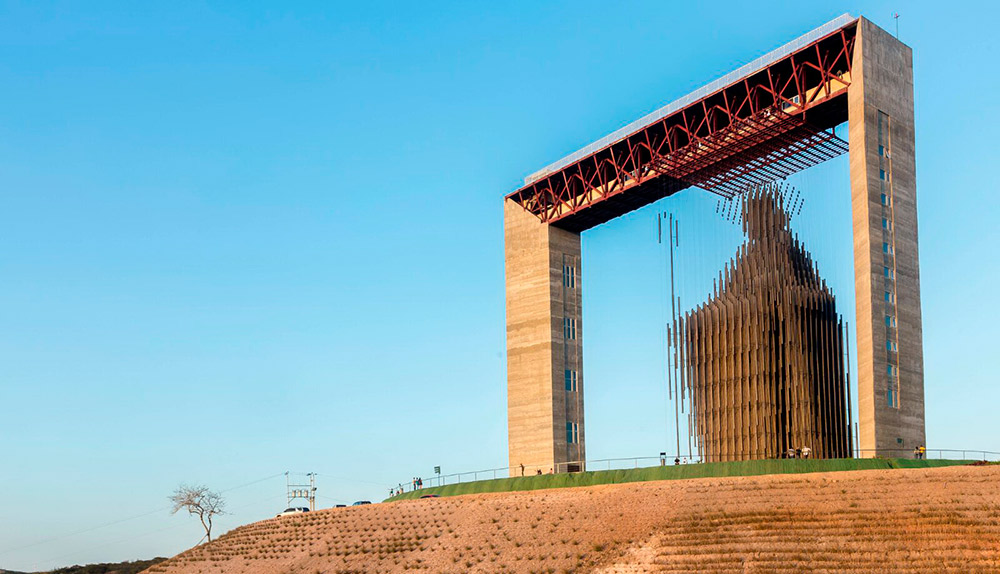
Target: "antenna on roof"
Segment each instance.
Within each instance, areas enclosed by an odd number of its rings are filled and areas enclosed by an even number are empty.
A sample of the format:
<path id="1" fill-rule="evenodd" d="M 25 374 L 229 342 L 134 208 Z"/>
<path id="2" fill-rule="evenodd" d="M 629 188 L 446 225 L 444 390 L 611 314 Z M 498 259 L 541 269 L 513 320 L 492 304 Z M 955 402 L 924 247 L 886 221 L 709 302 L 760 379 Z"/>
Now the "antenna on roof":
<path id="1" fill-rule="evenodd" d="M 896 38 L 898 41 L 899 37 L 899 29 L 898 22 L 899 16 L 900 16 L 898 12 L 893 12 L 893 17 L 895 21 L 896 34 Z"/>

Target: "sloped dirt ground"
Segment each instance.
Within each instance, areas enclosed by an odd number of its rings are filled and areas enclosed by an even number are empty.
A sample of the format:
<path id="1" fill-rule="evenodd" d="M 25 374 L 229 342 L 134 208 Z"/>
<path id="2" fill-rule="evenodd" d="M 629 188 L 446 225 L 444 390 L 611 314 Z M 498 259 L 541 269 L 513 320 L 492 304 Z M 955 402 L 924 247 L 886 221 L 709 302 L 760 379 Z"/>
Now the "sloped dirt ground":
<path id="1" fill-rule="evenodd" d="M 250 524 L 147 570 L 152 573 L 247 574 L 327 574 L 412 572 L 449 573 L 575 573 L 630 574 L 650 572 L 735 573 L 806 572 L 836 573 L 955 572 L 1000 572 L 1000 465 L 903 470 L 884 470 L 667 481 L 418 500 L 320 511 Z"/>

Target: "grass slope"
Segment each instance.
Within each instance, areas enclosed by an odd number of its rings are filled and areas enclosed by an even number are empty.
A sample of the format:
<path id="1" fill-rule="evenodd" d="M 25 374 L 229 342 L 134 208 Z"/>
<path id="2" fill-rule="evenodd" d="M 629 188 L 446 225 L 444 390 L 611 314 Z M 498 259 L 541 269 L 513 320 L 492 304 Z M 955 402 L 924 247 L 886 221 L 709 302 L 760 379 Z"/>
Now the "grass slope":
<path id="1" fill-rule="evenodd" d="M 870 459 L 820 459 L 762 460 L 661 466 L 633 469 L 603 470 L 573 473 L 541 475 L 467 482 L 426 488 L 388 498 L 386 501 L 413 499 L 432 494 L 451 496 L 497 492 L 509 492 L 649 481 L 720 477 L 746 476 L 881 469 L 912 468 L 928 468 L 969 464 L 968 460 Z"/>

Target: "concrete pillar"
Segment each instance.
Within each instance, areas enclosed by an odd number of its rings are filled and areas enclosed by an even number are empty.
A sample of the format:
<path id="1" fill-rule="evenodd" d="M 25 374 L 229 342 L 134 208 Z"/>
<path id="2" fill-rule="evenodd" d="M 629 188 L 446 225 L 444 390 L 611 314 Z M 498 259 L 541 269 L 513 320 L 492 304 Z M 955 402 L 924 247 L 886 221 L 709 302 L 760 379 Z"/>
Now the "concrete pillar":
<path id="1" fill-rule="evenodd" d="M 545 224 L 514 201 L 504 200 L 506 297 L 509 462 L 511 476 L 520 476 L 522 464 L 526 475 L 583 469 L 573 463 L 585 459 L 583 408 L 581 283 L 581 247 L 579 234 Z"/>
<path id="2" fill-rule="evenodd" d="M 859 433 L 861 456 L 909 456 L 914 447 L 925 444 L 921 312 L 917 239 L 912 50 L 864 18 L 860 19 L 853 59 L 851 83 L 848 94 L 849 132 L 857 310 Z"/>

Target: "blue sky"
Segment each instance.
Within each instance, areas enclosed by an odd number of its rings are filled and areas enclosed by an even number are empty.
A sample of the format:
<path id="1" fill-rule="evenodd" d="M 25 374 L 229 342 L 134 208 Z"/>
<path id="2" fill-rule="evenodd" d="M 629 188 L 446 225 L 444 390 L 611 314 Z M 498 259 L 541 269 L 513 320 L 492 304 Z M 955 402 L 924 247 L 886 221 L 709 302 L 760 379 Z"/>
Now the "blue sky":
<path id="1" fill-rule="evenodd" d="M 284 506 L 284 470 L 319 472 L 320 505 L 383 497 L 388 487 L 442 465 L 447 472 L 506 465 L 503 269 L 501 197 L 519 186 L 525 175 L 843 13 L 863 15 L 892 31 L 891 12 L 901 9 L 900 36 L 915 52 L 918 192 L 929 446 L 1000 450 L 994 414 L 1000 401 L 997 307 L 984 304 L 998 284 L 995 107 L 996 8 L 986 2 L 941 10 L 940 3 L 719 3 L 709 11 L 697 3 L 627 2 L 373 3 L 0 3 L 0 455 L 0 567 L 23 569 L 174 554 L 199 540 L 196 522 L 166 513 L 166 496 L 182 481 L 228 490 L 232 514 L 221 521 L 221 530 L 272 515 Z M 655 212 L 669 209 L 692 221 L 712 206 L 688 194 L 630 214 L 583 235 L 588 454 L 590 458 L 656 455 L 668 440 L 662 372 L 662 255 L 654 240 Z M 793 183 L 809 193 L 802 228 L 850 319 L 853 314 L 846 157 L 797 176 Z M 704 226 L 705 254 L 725 259 L 732 237 Z"/>

